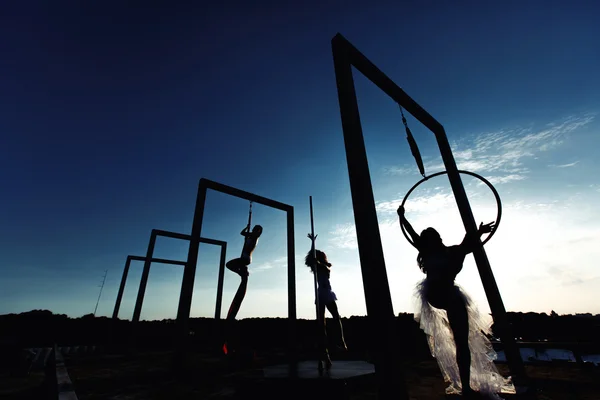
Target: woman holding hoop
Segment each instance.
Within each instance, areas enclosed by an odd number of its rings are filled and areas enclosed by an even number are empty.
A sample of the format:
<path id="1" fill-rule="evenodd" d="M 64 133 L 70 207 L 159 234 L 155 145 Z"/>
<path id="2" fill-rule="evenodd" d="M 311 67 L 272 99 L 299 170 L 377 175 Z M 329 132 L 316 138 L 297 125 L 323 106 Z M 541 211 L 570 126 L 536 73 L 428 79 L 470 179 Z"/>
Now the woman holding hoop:
<path id="1" fill-rule="evenodd" d="M 405 228 L 419 252 L 417 262 L 426 277 L 417 285 L 416 294 L 420 300 L 415 317 L 426 334 L 432 354 L 437 360 L 445 380 L 452 382 L 446 390 L 448 394 L 461 392 L 465 397 L 475 397 L 475 390 L 497 398 L 496 393 L 503 391 L 515 392 L 510 382 L 499 374 L 493 362 L 495 355 L 490 342 L 482 333 L 491 333 L 491 327 L 481 319 L 474 304 L 469 297 L 454 281 L 457 275 L 461 271 L 466 256 L 477 246 L 479 237 L 494 230 L 494 223 L 481 224 L 476 234 L 467 234 L 460 245 L 446 246 L 437 231 L 429 226 L 419 236 L 406 219 L 404 213 L 404 208 L 401 204 L 397 211 L 401 225 Z"/>

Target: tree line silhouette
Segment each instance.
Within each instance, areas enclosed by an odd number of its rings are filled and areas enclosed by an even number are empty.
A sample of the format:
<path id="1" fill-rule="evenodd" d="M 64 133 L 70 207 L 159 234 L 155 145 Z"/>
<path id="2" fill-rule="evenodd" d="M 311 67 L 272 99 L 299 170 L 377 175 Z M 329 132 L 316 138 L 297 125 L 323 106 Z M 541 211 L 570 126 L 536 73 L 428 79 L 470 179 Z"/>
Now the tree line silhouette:
<path id="1" fill-rule="evenodd" d="M 91 313 L 75 319 L 63 314 L 55 314 L 47 310 L 34 310 L 18 314 L 0 315 L 0 346 L 7 348 L 45 347 L 57 344 L 61 346 L 90 345 L 120 348 L 131 346 L 150 349 L 167 349 L 172 347 L 176 326 L 175 321 L 170 319 L 155 321 L 141 321 L 135 327 L 127 320 L 113 320 L 106 317 L 94 317 Z M 509 312 L 508 317 L 515 336 L 519 341 L 534 342 L 539 341 L 600 344 L 600 315 L 585 314 L 559 315 L 552 311 L 550 314 L 529 312 Z M 241 343 L 256 350 L 270 350 L 285 349 L 288 343 L 287 334 L 290 325 L 286 318 L 250 318 L 236 321 L 235 330 Z M 208 318 L 191 318 L 190 323 L 190 346 L 198 350 L 219 351 L 222 345 L 223 322 Z M 395 319 L 397 333 L 407 354 L 420 354 L 428 351 L 424 335 L 410 313 L 400 313 Z M 378 332 L 373 332 L 367 316 L 354 316 L 343 319 L 346 338 L 349 347 L 355 351 L 368 351 L 368 343 L 377 342 Z M 297 339 L 296 346 L 300 351 L 314 348 L 317 332 L 315 321 L 299 319 L 295 325 Z"/>

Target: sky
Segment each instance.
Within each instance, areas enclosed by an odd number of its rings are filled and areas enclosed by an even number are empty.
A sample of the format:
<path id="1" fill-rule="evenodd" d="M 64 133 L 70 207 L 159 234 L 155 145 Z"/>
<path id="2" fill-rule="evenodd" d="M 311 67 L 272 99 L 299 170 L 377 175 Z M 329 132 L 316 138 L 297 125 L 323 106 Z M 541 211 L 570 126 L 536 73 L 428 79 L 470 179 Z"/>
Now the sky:
<path id="1" fill-rule="evenodd" d="M 346 2 L 228 2 L 210 6 L 200 2 L 88 2 L 76 5 L 32 1 L 0 5 L 0 174 L 3 189 L 0 204 L 0 314 L 46 309 L 76 317 L 94 312 L 104 272 L 108 273 L 96 315 L 111 316 L 127 255 L 145 255 L 152 228 L 190 234 L 198 182 L 202 177 L 295 206 L 297 317 L 314 318 L 313 277 L 301 261 L 310 246 L 309 196 L 313 196 L 317 247 L 325 251 L 333 265 L 331 280 L 342 316 L 366 314 L 347 167 L 331 51 L 331 38 L 339 31 L 444 126 L 459 168 L 483 175 L 494 184 L 502 199 L 502 218 L 497 232 L 485 247 L 507 311 L 600 314 L 600 210 L 600 158 L 600 28 L 596 19 L 600 6 L 596 2 L 510 1 L 495 5 L 478 2 L 379 2 L 363 7 Z M 408 189 L 421 178 L 406 141 L 397 105 L 357 71 L 354 74 L 394 313 L 414 311 L 413 287 L 424 277 L 416 265 L 417 252 L 402 236 L 395 211 Z M 283 212 L 254 203 L 252 221 L 265 227 L 250 268 L 248 291 L 238 317 L 287 317 L 286 216 Z M 424 182 L 406 201 L 406 215 L 417 231 L 433 225 L 448 245 L 460 243 L 465 232 L 446 175 Z M 208 192 L 202 236 L 228 242 L 228 260 L 240 255 L 249 202 L 212 191 Z M 153 263 L 141 316 L 145 320 L 175 318 L 184 267 Z M 200 245 L 191 317 L 214 316 L 219 255 L 219 246 Z M 492 192 L 472 177 L 462 176 L 477 222 L 492 222 L 498 213 Z M 429 174 L 444 170 L 434 135 L 410 115 L 406 115 Z M 486 313 L 489 308 L 473 257 L 469 255 L 457 280 Z M 143 264 L 132 262 L 119 317 L 131 319 Z M 188 242 L 158 237 L 154 257 L 187 260 Z M 224 278 L 223 317 L 240 280 L 229 271 Z"/>

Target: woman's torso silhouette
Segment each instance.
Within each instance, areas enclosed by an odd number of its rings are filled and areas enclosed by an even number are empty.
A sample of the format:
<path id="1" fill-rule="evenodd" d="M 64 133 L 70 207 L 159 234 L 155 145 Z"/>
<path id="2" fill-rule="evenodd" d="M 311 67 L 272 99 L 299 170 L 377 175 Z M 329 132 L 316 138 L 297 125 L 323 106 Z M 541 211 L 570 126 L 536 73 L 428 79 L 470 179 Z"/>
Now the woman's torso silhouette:
<path id="1" fill-rule="evenodd" d="M 445 246 L 439 250 L 428 252 L 423 252 L 421 258 L 421 264 L 426 275 L 426 295 L 428 300 L 434 307 L 441 308 L 446 308 L 448 303 L 455 291 L 454 280 L 462 268 L 466 254 L 460 246 L 455 246 L 445 247 Z"/>

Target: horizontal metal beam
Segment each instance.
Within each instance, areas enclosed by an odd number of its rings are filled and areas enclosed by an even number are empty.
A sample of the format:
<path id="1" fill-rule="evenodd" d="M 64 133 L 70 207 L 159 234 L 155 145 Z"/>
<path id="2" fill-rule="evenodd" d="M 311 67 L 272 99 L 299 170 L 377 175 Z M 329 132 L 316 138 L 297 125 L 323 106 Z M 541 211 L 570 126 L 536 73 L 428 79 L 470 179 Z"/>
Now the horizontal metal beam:
<path id="1" fill-rule="evenodd" d="M 216 245 L 222 246 L 226 246 L 227 244 L 227 242 L 219 240 L 210 239 L 204 238 L 200 238 L 199 242 L 202 243 Z"/>
<path id="2" fill-rule="evenodd" d="M 167 237 L 184 240 L 191 240 L 191 235 L 184 234 L 168 231 L 156 229 L 152 229 L 156 236 L 160 236 Z M 226 246 L 227 242 L 208 238 L 202 238 L 202 237 L 198 240 L 202 243 L 209 244 L 213 245 Z"/>
<path id="3" fill-rule="evenodd" d="M 158 258 L 151 258 L 150 261 L 152 263 L 158 263 L 174 265 L 178 265 L 185 266 L 187 261 L 170 260 L 166 259 Z M 146 257 L 140 256 L 128 256 L 129 259 L 133 261 L 146 261 Z"/>
<path id="4" fill-rule="evenodd" d="M 190 240 L 191 236 L 190 235 L 174 232 L 156 229 L 153 229 L 152 232 L 157 236 L 161 236 L 179 239 L 184 240 Z"/>
<path id="5" fill-rule="evenodd" d="M 348 58 L 349 63 L 351 64 L 391 98 L 399 104 L 424 125 L 437 135 L 444 131 L 443 126 L 432 116 L 417 103 L 384 73 L 355 47 L 343 36 L 337 33 L 332 40 L 332 46 L 335 52 L 339 54 L 345 53 Z"/>
<path id="6" fill-rule="evenodd" d="M 210 189 L 236 197 L 281 210 L 286 212 L 294 208 L 289 205 L 264 197 L 213 181 L 203 178 L 200 181 L 200 185 Z"/>

